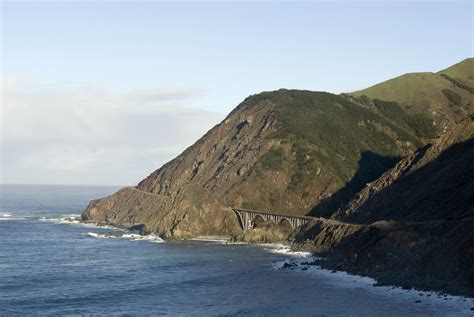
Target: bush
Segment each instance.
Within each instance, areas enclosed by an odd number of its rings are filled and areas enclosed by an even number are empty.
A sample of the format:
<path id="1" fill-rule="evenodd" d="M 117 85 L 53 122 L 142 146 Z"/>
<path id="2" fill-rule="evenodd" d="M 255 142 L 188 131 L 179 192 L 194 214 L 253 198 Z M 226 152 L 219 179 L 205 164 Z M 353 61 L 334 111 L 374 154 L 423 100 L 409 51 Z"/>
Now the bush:
<path id="1" fill-rule="evenodd" d="M 264 169 L 269 170 L 275 170 L 273 171 L 281 170 L 283 165 L 284 153 L 283 149 L 280 147 L 273 147 L 270 151 L 265 154 L 261 160 L 261 164 Z"/>
<path id="2" fill-rule="evenodd" d="M 451 103 L 457 106 L 460 106 L 461 104 L 461 98 L 457 93 L 450 89 L 443 89 L 442 91 L 445 96 L 450 102 Z"/>

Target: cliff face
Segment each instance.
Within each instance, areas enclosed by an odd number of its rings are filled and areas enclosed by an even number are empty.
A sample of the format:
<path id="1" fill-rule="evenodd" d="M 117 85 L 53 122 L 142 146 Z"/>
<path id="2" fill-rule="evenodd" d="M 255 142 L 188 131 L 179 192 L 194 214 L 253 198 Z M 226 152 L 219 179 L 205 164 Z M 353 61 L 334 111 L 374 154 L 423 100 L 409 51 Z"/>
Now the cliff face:
<path id="1" fill-rule="evenodd" d="M 369 225 L 351 224 L 346 224 L 329 228 L 307 227 L 297 236 L 297 241 L 306 241 L 303 247 L 328 255 L 318 262 L 323 267 L 333 270 L 347 271 L 354 274 L 373 277 L 379 285 L 394 285 L 431 291 L 438 291 L 470 296 L 474 296 L 474 269 L 472 265 L 474 261 L 474 219 L 470 217 L 459 221 L 452 220 L 444 221 L 408 222 L 404 223 L 389 221 L 379 221 Z M 303 236 L 311 241 L 300 240 Z"/>
<path id="2" fill-rule="evenodd" d="M 224 121 L 209 131 L 206 135 L 180 155 L 146 178 L 135 188 L 125 188 L 113 195 L 91 203 L 81 217 L 85 221 L 102 222 L 125 226 L 144 225 L 146 231 L 155 232 L 166 238 L 186 238 L 201 235 L 225 235 L 238 234 L 240 229 L 237 218 L 229 208 L 232 204 L 226 203 L 229 199 L 221 199 L 225 192 L 236 191 L 234 187 L 239 185 L 249 169 L 268 148 L 272 146 L 272 142 L 263 142 L 266 135 L 274 129 L 274 119 L 271 114 L 271 106 L 267 104 L 258 104 L 250 110 L 243 107 L 235 111 Z"/>
<path id="3" fill-rule="evenodd" d="M 363 275 L 375 277 L 380 284 L 399 285 L 423 289 L 444 291 L 472 296 L 474 295 L 474 234 L 474 117 L 469 117 L 446 131 L 437 139 L 399 161 L 397 165 L 369 184 L 361 191 L 344 207 L 339 209 L 332 217 L 345 222 L 327 231 L 311 224 L 301 228 L 295 239 L 309 248 L 321 252 L 329 251 L 333 255 L 320 264 L 328 268 L 344 270 Z"/>
<path id="4" fill-rule="evenodd" d="M 383 115 L 347 97 L 325 93 L 291 90 L 278 90 L 249 97 L 224 120 L 179 156 L 151 174 L 134 188 L 124 189 L 113 195 L 91 203 L 82 216 L 84 221 L 102 222 L 125 226 L 143 225 L 146 231 L 155 232 L 164 237 L 184 238 L 212 234 L 237 235 L 240 229 L 237 219 L 229 208 L 233 206 L 297 214 L 328 214 L 329 207 L 320 212 L 314 208 L 323 202 L 333 208 L 362 188 L 365 183 L 374 179 L 394 164 L 398 157 L 416 148 L 425 140 L 426 134 L 413 128 L 416 123 L 401 109 L 397 114 Z M 405 124 L 398 124 L 402 116 Z M 332 195 L 337 192 L 336 200 Z"/>

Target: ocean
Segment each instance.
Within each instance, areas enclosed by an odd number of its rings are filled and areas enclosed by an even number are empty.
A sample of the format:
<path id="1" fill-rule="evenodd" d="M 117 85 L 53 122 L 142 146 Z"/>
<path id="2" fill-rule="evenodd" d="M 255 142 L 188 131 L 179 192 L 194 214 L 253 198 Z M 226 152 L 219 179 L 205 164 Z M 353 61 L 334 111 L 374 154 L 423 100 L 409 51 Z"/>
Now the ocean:
<path id="1" fill-rule="evenodd" d="M 339 272 L 335 273 L 315 267 L 298 266 L 292 269 L 282 269 L 283 263 L 300 263 L 311 259 L 311 254 L 290 252 L 282 245 L 261 245 L 229 244 L 217 241 L 194 241 L 166 242 L 154 236 L 142 238 L 134 234 L 111 228 L 101 228 L 91 225 L 85 226 L 71 220 L 82 212 L 90 200 L 114 193 L 118 187 L 106 186 L 6 185 L 0 186 L 0 316 L 58 316 L 110 315 L 121 316 L 354 316 L 473 316 L 474 299 L 389 287 L 373 287 L 374 280 Z M 107 238 L 106 233 L 124 233 L 125 238 Z"/>

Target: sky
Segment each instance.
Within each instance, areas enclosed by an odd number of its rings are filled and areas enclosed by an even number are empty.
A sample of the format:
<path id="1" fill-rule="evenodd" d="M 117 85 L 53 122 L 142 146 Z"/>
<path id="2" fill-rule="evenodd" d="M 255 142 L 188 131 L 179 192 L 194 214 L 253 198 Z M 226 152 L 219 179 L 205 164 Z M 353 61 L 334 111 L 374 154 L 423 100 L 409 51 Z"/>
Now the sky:
<path id="1" fill-rule="evenodd" d="M 338 93 L 354 91 L 408 72 L 440 70 L 473 55 L 473 1 L 304 1 L 165 2 L 161 1 L 80 1 L 33 2 L 0 0 L 1 53 L 0 57 L 1 137 L 1 183 L 46 184 L 96 184 L 133 185 L 191 145 L 222 119 L 247 96 L 260 92 L 285 88 L 305 89 Z"/>

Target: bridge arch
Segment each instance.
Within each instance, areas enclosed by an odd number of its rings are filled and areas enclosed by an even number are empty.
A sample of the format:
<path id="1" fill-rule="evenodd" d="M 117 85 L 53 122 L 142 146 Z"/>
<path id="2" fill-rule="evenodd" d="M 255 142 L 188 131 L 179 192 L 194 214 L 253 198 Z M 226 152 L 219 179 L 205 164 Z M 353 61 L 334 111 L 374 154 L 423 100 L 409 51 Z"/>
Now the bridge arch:
<path id="1" fill-rule="evenodd" d="M 293 225 L 292 223 L 288 218 L 284 217 L 285 218 L 280 219 L 277 224 L 280 227 L 291 229 L 293 229 Z"/>
<path id="2" fill-rule="evenodd" d="M 252 228 L 257 226 L 262 223 L 266 221 L 265 217 L 259 214 L 257 214 L 252 218 L 251 222 L 251 226 Z"/>
<path id="3" fill-rule="evenodd" d="M 231 208 L 237 215 L 239 221 L 241 225 L 243 230 L 251 229 L 260 223 L 264 221 L 273 221 L 276 225 L 287 226 L 293 230 L 294 229 L 303 225 L 312 219 L 314 219 L 313 217 L 303 216 L 299 216 L 280 214 L 261 211 L 238 208 Z"/>

